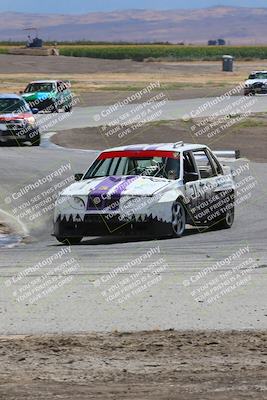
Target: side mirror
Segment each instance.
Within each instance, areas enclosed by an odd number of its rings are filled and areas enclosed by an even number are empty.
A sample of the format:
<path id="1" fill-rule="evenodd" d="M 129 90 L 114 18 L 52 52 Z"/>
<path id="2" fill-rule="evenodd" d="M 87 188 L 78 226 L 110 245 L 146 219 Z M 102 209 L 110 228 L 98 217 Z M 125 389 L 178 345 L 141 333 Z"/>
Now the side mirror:
<path id="1" fill-rule="evenodd" d="M 19 92 L 20 96 L 21 95 L 25 92 L 21 90 Z"/>
<path id="2" fill-rule="evenodd" d="M 34 114 L 38 114 L 39 110 L 37 108 L 33 108 L 32 110 L 31 108 L 32 113 Z"/>
<path id="3" fill-rule="evenodd" d="M 75 181 L 79 181 L 82 180 L 83 174 L 82 173 L 78 173 L 74 175 L 75 179 Z"/>
<path id="4" fill-rule="evenodd" d="M 200 178 L 199 177 L 198 173 L 193 172 L 187 173 L 189 172 L 185 172 L 184 175 L 184 183 L 195 181 L 196 181 Z"/>

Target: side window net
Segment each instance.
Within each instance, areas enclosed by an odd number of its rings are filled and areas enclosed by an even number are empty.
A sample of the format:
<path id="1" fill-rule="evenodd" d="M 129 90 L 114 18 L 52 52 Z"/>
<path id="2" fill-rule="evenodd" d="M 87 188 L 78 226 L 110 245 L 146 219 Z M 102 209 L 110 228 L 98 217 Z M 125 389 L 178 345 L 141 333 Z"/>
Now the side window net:
<path id="1" fill-rule="evenodd" d="M 199 151 L 195 151 L 194 154 L 195 160 L 199 170 L 201 179 L 205 179 L 210 178 L 216 175 L 216 174 L 212 165 L 205 151 L 203 150 Z"/>

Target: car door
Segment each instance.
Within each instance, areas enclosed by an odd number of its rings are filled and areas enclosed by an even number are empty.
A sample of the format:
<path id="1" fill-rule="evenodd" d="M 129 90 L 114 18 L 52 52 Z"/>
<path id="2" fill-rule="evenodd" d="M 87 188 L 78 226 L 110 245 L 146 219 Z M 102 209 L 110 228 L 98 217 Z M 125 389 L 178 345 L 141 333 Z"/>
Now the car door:
<path id="1" fill-rule="evenodd" d="M 197 211 L 195 215 L 196 222 L 201 223 L 210 223 L 218 217 L 217 215 L 218 211 L 215 205 L 219 202 L 219 197 L 216 191 L 218 184 L 218 172 L 209 152 L 207 148 L 192 151 L 197 170 L 199 174 L 198 188 Z"/>
<path id="2" fill-rule="evenodd" d="M 183 175 L 185 195 L 185 202 L 187 210 L 187 213 L 189 217 L 189 222 L 198 223 L 199 205 L 201 201 L 200 178 L 198 169 L 191 151 L 183 152 Z"/>
<path id="3" fill-rule="evenodd" d="M 218 198 L 217 203 L 220 201 L 221 207 L 217 207 L 217 215 L 220 211 L 220 215 L 218 215 L 218 219 L 223 218 L 226 209 L 233 206 L 235 200 L 234 195 L 234 184 L 233 180 L 232 173 L 224 174 L 223 169 L 221 165 L 213 153 L 208 149 L 206 149 L 208 155 L 210 159 L 214 166 L 216 172 L 214 190 L 215 199 Z M 215 207 L 213 205 L 213 210 Z"/>

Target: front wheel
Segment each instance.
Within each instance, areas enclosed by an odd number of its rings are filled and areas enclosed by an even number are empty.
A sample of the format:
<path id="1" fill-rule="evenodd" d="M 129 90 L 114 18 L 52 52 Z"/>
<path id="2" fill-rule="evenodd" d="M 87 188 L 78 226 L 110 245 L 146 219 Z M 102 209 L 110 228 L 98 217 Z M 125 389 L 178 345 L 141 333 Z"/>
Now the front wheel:
<path id="1" fill-rule="evenodd" d="M 66 113 L 68 113 L 72 112 L 72 105 L 68 105 L 70 106 L 66 106 L 64 110 L 65 110 Z"/>
<path id="2" fill-rule="evenodd" d="M 254 90 L 244 90 L 244 95 L 247 96 L 255 96 L 256 94 Z"/>
<path id="3" fill-rule="evenodd" d="M 41 142 L 41 137 L 39 133 L 37 136 L 36 136 L 32 139 L 31 140 L 31 145 L 34 146 L 40 146 Z"/>
<path id="4" fill-rule="evenodd" d="M 54 113 L 59 113 L 59 107 L 57 103 L 55 101 L 53 104 L 52 102 L 51 112 Z"/>
<path id="5" fill-rule="evenodd" d="M 218 229 L 230 229 L 232 226 L 234 222 L 234 207 L 233 207 L 225 213 L 223 217 L 217 224 Z"/>
<path id="6" fill-rule="evenodd" d="M 77 245 L 82 241 L 83 237 L 60 237 L 56 236 L 57 241 L 66 245 Z"/>
<path id="7" fill-rule="evenodd" d="M 186 214 L 185 209 L 183 204 L 180 200 L 176 200 L 173 204 L 172 209 L 172 228 L 173 236 L 177 238 L 181 237 L 184 233 L 186 225 Z"/>

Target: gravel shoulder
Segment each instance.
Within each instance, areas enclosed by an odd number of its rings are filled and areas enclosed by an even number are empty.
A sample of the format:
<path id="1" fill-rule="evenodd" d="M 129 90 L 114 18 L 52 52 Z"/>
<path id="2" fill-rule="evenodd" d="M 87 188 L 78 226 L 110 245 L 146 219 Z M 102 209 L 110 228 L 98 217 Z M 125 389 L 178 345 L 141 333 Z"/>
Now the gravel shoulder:
<path id="1" fill-rule="evenodd" d="M 8 238 L 8 235 L 12 234 L 10 229 L 7 225 L 0 221 L 0 248 L 5 245 L 6 242 Z"/>
<path id="2" fill-rule="evenodd" d="M 10 229 L 3 223 L 0 222 L 0 236 L 5 234 L 9 234 L 10 233 Z"/>
<path id="3" fill-rule="evenodd" d="M 267 358 L 266 345 L 267 333 L 250 331 L 240 332 L 169 331 L 148 332 L 74 335 L 70 336 L 64 335 L 13 337 L 0 337 L 1 362 L 0 369 L 0 398 L 5 400 L 22 399 L 26 400 L 56 398 L 81 400 L 96 399 L 148 399 L 177 399 L 179 393 L 179 400 L 198 399 L 212 400 L 245 399 L 266 399 L 267 383 Z"/>

